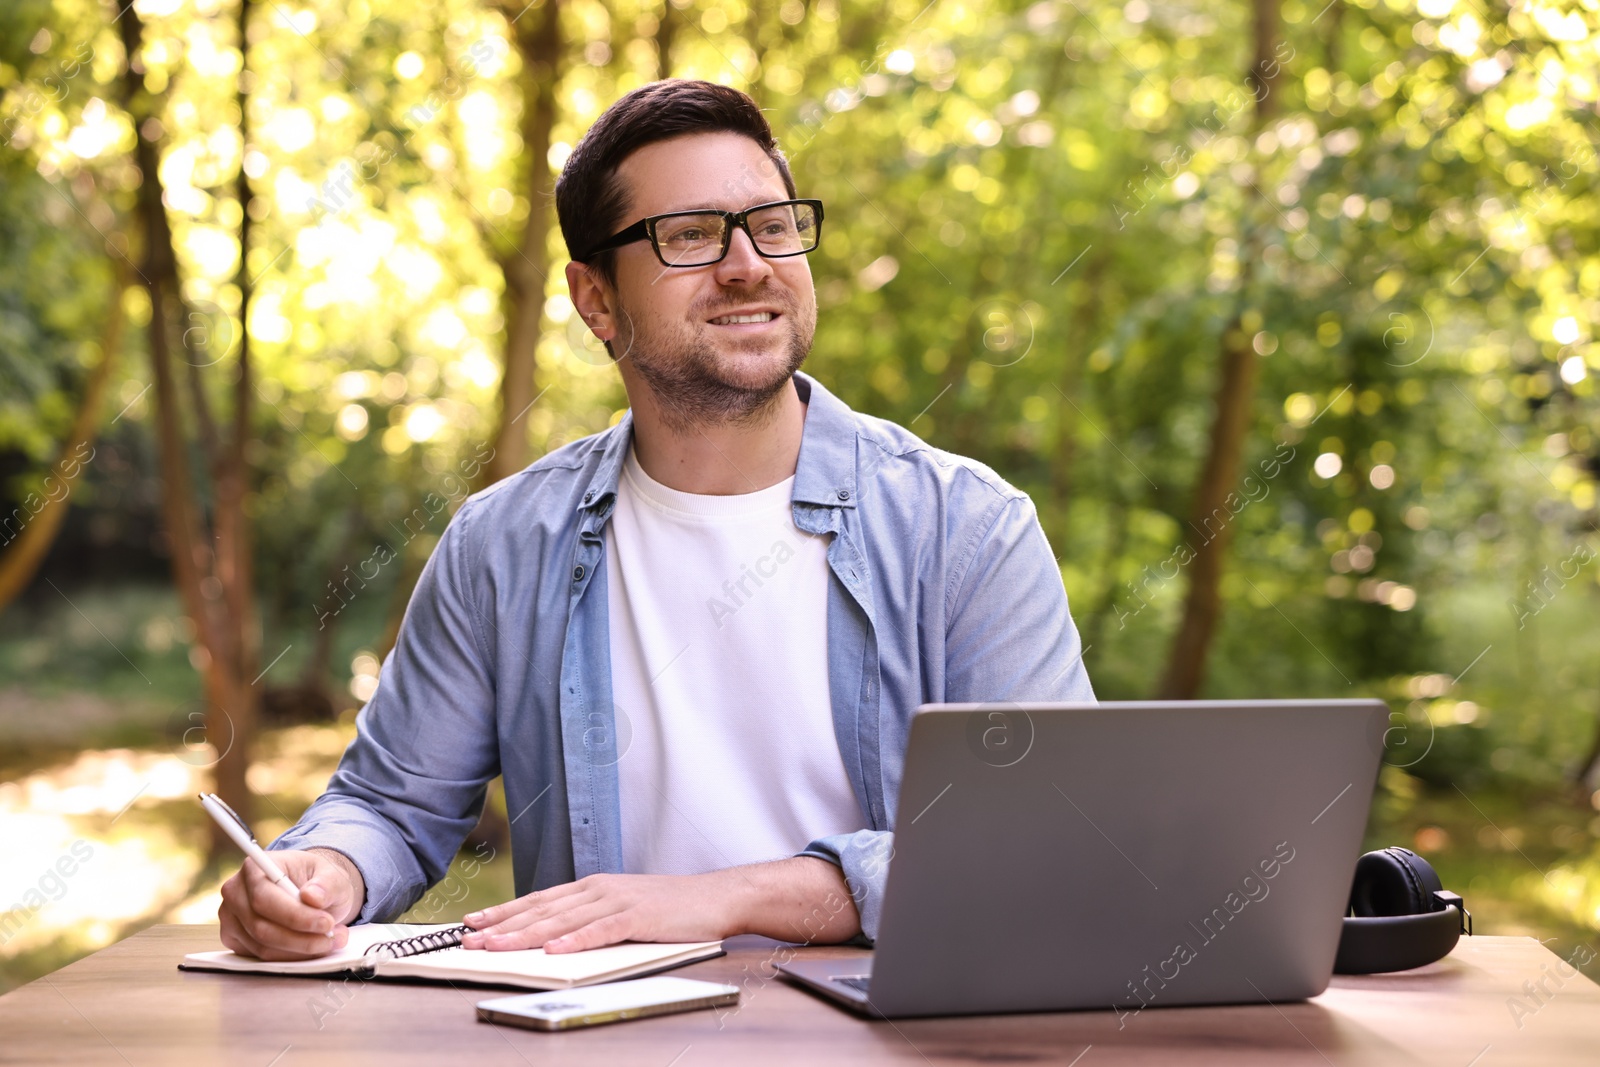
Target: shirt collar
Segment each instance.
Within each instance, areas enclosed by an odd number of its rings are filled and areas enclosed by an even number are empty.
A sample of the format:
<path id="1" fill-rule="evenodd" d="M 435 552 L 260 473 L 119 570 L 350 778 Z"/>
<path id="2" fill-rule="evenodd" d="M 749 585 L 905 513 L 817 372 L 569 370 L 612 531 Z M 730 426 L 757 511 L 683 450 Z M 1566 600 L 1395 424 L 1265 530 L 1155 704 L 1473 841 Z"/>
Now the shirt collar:
<path id="1" fill-rule="evenodd" d="M 792 501 L 823 506 L 854 508 L 856 504 L 856 423 L 854 411 L 810 376 L 797 372 L 795 378 L 801 397 L 808 404 L 798 461 Z"/>
<path id="2" fill-rule="evenodd" d="M 852 410 L 810 376 L 796 371 L 794 382 L 802 400 L 808 404 L 791 501 L 822 506 L 854 508 L 856 503 L 855 426 Z M 630 408 L 618 424 L 603 435 L 600 460 L 578 504 L 578 509 L 594 512 L 610 507 L 632 439 L 633 414 Z"/>

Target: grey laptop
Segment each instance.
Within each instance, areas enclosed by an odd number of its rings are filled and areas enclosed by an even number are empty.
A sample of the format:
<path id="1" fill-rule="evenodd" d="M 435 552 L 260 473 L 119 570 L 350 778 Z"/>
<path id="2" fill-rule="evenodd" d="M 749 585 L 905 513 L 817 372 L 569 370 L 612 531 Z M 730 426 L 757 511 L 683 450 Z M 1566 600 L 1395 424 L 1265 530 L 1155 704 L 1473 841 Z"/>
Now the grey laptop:
<path id="1" fill-rule="evenodd" d="M 1328 986 L 1389 720 L 1387 705 L 1375 700 L 926 705 L 912 722 L 878 939 L 871 960 L 792 960 L 779 968 L 790 979 L 871 1017 L 1113 1008 L 1120 1016 L 1162 1006 L 1297 1000 L 1317 995 Z"/>

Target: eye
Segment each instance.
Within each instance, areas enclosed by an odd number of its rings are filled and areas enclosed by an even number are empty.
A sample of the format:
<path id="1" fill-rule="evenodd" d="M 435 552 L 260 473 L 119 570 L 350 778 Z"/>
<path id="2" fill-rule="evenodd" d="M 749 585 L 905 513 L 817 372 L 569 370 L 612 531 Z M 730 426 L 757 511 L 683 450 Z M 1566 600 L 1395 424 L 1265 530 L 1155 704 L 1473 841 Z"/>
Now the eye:
<path id="1" fill-rule="evenodd" d="M 664 225 L 658 228 L 657 233 L 658 241 L 675 245 L 695 245 L 717 240 L 720 235 L 714 228 L 699 220 L 683 220 L 674 225 Z"/>

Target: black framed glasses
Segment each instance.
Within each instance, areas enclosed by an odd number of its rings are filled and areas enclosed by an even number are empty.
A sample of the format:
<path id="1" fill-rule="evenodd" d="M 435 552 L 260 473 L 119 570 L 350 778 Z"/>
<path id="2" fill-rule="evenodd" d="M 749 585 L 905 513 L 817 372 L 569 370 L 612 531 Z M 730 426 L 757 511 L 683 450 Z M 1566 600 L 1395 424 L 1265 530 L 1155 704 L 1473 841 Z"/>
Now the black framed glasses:
<path id="1" fill-rule="evenodd" d="M 818 247 L 823 216 L 822 201 L 814 199 L 797 199 L 761 204 L 736 213 L 711 209 L 674 212 L 646 217 L 601 242 L 587 253 L 585 259 L 632 242 L 649 239 L 660 262 L 667 267 L 699 267 L 719 262 L 727 255 L 735 228 L 743 229 L 758 252 L 766 258 L 782 258 L 806 254 Z"/>

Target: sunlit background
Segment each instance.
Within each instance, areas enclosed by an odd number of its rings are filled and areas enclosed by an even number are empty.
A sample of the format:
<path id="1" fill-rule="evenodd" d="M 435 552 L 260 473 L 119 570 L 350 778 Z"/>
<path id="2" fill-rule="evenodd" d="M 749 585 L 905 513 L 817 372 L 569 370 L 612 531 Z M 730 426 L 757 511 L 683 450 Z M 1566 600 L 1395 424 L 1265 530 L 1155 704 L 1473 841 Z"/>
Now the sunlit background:
<path id="1" fill-rule="evenodd" d="M 465 496 L 553 448 L 617 422 L 627 403 L 614 368 L 572 314 L 550 191 L 573 144 L 618 94 L 668 74 L 743 87 L 767 110 L 801 187 L 828 209 L 814 270 L 821 318 L 809 370 L 857 409 L 899 421 L 933 444 L 980 458 L 1031 494 L 1057 553 L 1100 696 L 1381 696 L 1395 713 L 1368 842 L 1415 847 L 1468 899 L 1481 932 L 1535 934 L 1564 957 L 1600 932 L 1600 655 L 1596 481 L 1600 476 L 1600 198 L 1595 195 L 1600 8 L 1593 0 L 1133 0 L 1109 2 L 717 0 L 326 0 L 16 0 L 0 8 L 0 856 L 0 990 L 156 922 L 209 922 L 233 856 L 217 848 L 193 794 L 220 785 L 250 803 L 258 837 L 275 837 L 320 791 L 373 691 L 417 571 Z M 512 891 L 498 796 L 472 841 L 478 857 L 415 914 L 444 919 Z"/>

